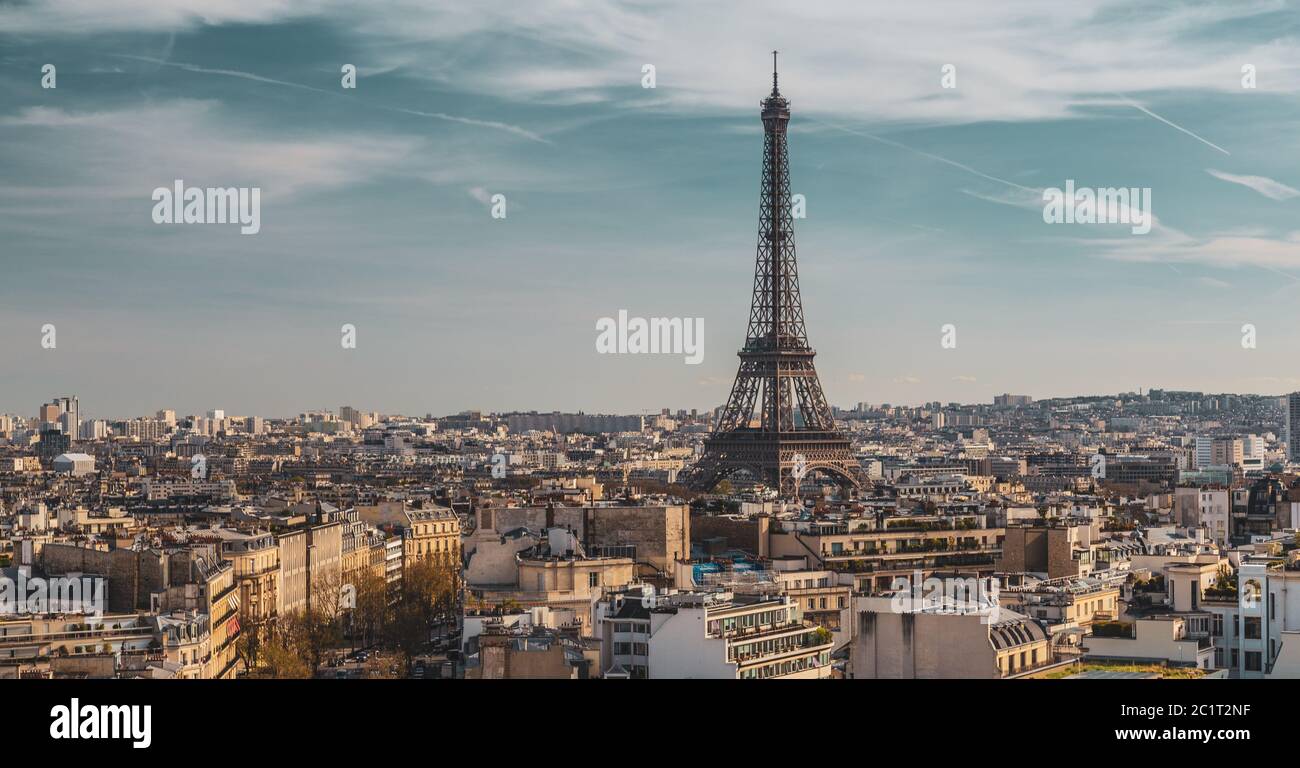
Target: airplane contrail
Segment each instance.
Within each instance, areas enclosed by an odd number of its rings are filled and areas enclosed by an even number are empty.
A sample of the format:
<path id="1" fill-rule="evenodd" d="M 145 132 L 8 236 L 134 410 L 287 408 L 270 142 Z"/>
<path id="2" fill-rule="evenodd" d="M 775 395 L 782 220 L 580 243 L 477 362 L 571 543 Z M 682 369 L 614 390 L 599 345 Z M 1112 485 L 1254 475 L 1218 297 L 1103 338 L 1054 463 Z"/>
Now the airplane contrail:
<path id="1" fill-rule="evenodd" d="M 289 87 L 337 96 L 343 95 L 335 91 L 297 83 L 270 78 L 244 71 L 201 67 L 196 65 L 178 62 L 172 62 L 157 58 L 134 55 L 116 54 L 118 57 L 178 68 L 190 72 L 228 76 L 264 83 Z M 458 116 L 439 112 L 426 112 L 377 104 L 377 108 L 400 113 L 504 131 L 536 142 L 552 143 L 540 135 L 523 128 L 506 123 Z"/>
<path id="2" fill-rule="evenodd" d="M 1226 155 L 1231 155 L 1231 153 L 1225 149 L 1183 127 L 1178 125 L 1135 102 L 1119 94 L 1115 94 L 1116 96 L 1129 105 L 1157 120 L 1184 133 L 1214 149 Z"/>

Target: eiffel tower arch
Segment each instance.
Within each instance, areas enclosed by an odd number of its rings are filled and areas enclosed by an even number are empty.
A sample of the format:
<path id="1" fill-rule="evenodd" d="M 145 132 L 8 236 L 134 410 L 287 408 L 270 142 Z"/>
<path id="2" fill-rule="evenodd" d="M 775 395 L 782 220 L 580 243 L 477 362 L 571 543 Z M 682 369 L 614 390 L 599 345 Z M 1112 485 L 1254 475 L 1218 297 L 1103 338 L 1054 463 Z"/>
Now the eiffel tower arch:
<path id="1" fill-rule="evenodd" d="M 800 479 L 815 471 L 834 476 L 845 487 L 859 488 L 864 480 L 848 439 L 837 431 L 813 363 L 815 353 L 808 343 L 798 279 L 788 167 L 787 127 L 790 117 L 789 101 L 778 92 L 775 53 L 771 95 L 761 102 L 761 118 L 765 129 L 760 198 L 760 217 L 752 301 L 745 344 L 739 351 L 740 365 L 729 398 L 706 442 L 703 455 L 687 475 L 686 484 L 694 490 L 708 491 L 731 474 L 743 471 L 787 497 L 796 497 Z"/>

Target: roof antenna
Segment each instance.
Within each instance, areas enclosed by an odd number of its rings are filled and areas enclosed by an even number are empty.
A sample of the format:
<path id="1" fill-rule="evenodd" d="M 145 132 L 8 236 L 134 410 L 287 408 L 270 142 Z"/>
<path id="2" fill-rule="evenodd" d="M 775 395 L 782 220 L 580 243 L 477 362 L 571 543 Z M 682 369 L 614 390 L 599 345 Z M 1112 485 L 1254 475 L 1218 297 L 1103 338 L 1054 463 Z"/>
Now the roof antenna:
<path id="1" fill-rule="evenodd" d="M 773 56 L 773 94 L 775 95 L 779 93 L 777 86 L 777 55 L 778 51 L 775 50 L 772 52 Z"/>

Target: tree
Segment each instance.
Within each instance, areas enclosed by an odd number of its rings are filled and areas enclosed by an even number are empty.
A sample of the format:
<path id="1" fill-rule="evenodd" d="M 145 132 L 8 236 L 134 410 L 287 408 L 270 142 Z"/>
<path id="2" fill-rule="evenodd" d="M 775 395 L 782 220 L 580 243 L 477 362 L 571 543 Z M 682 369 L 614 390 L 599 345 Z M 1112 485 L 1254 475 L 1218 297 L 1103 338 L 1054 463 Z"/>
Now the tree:
<path id="1" fill-rule="evenodd" d="M 391 621 L 386 627 L 389 642 L 401 652 L 403 658 L 404 670 L 409 670 L 413 658 L 428 643 L 429 633 L 429 624 L 426 610 L 416 604 L 404 600 L 396 607 Z"/>
<path id="2" fill-rule="evenodd" d="M 312 668 L 307 661 L 307 630 L 301 617 L 295 613 L 280 617 L 269 632 L 266 640 L 261 644 L 259 655 L 261 663 L 251 674 L 258 677 L 297 679 L 304 679 L 312 677 Z"/>
<path id="3" fill-rule="evenodd" d="M 332 570 L 319 573 L 312 577 L 310 594 L 306 610 L 298 617 L 302 639 L 312 670 L 319 669 L 325 650 L 337 647 L 342 643 L 342 618 L 344 611 L 340 598 L 344 584 L 341 571 Z"/>
<path id="4" fill-rule="evenodd" d="M 462 585 L 459 562 L 432 558 L 412 562 L 403 576 L 402 599 L 404 605 L 413 605 L 425 619 L 427 624 L 432 625 L 435 620 L 449 618 L 455 614 L 459 606 Z"/>
<path id="5" fill-rule="evenodd" d="M 385 625 L 391 619 L 390 600 L 387 582 L 383 577 L 370 570 L 364 570 L 354 577 L 353 582 L 356 589 L 356 607 L 353 613 L 353 630 L 360 630 L 363 640 L 363 644 L 367 645 L 383 635 Z"/>

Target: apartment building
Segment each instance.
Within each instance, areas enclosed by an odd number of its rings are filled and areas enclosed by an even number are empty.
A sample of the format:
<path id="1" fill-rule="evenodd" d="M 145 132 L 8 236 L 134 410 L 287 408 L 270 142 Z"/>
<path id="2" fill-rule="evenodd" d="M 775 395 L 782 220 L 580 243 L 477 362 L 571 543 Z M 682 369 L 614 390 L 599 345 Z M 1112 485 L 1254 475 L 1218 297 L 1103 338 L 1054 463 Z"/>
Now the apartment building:
<path id="1" fill-rule="evenodd" d="M 832 631 L 835 651 L 848 644 L 852 636 L 852 605 L 853 599 L 851 586 L 839 583 L 837 574 L 829 570 L 782 570 L 778 568 L 770 574 L 781 592 L 800 606 L 805 621 Z"/>
<path id="2" fill-rule="evenodd" d="M 1055 579 L 1032 581 L 1025 585 L 1000 588 L 997 595 L 999 606 L 1047 625 L 1050 631 L 1075 627 L 1088 628 L 1095 622 L 1115 620 L 1119 616 L 1121 591 L 1119 586 L 1100 579 L 1087 577 L 1062 577 Z"/>
<path id="3" fill-rule="evenodd" d="M 232 679 L 236 671 L 236 646 L 241 630 L 239 618 L 239 591 L 234 576 L 233 564 L 220 559 L 217 545 L 209 543 L 163 549 L 133 550 L 105 550 L 50 542 L 39 553 L 39 565 L 47 574 L 93 573 L 107 578 L 107 610 L 115 612 L 146 611 L 156 614 L 173 611 L 186 611 L 204 615 L 209 627 L 210 655 L 202 660 L 204 678 Z"/>
<path id="4" fill-rule="evenodd" d="M 570 632 L 533 625 L 520 625 L 508 626 L 500 622 L 489 622 L 477 637 L 478 663 L 466 669 L 465 679 L 588 679 L 597 675 L 600 660 L 599 645 Z"/>
<path id="5" fill-rule="evenodd" d="M 1179 487 L 1175 489 L 1174 506 L 1174 517 L 1177 524 L 1186 528 L 1204 527 L 1212 540 L 1222 547 L 1228 546 L 1231 535 L 1232 502 L 1229 489 L 1206 487 Z"/>
<path id="6" fill-rule="evenodd" d="M 459 518 L 449 508 L 441 507 L 403 509 L 406 522 L 403 534 L 405 560 L 408 564 L 428 559 L 444 564 L 460 565 L 461 559 L 461 528 Z"/>
<path id="7" fill-rule="evenodd" d="M 1001 556 L 996 567 L 999 572 L 1025 572 L 1045 574 L 1048 579 L 1088 576 L 1096 566 L 1093 548 L 1100 539 L 1100 524 L 1094 521 L 1068 520 L 1029 521 L 1008 525 L 1002 543 Z"/>
<path id="8" fill-rule="evenodd" d="M 851 575 L 855 591 L 870 594 L 888 591 L 897 577 L 910 577 L 918 570 L 928 575 L 936 571 L 964 571 L 979 576 L 991 575 L 1003 546 L 1004 529 L 985 527 L 983 518 L 978 516 L 949 517 L 914 515 L 885 520 L 883 527 L 873 527 L 875 521 L 855 521 L 856 525 L 846 523 L 827 523 L 803 527 L 786 523 L 774 525 L 768 535 L 771 558 L 808 557 L 810 567 Z"/>
<path id="9" fill-rule="evenodd" d="M 305 611 L 311 604 L 315 591 L 321 588 L 336 589 L 341 586 L 342 572 L 342 523 L 334 521 L 317 524 L 305 524 L 278 532 L 276 538 L 279 551 L 280 574 L 277 589 L 277 612 L 281 615 Z M 337 595 L 331 597 L 322 595 L 319 599 L 337 599 Z"/>
<path id="10" fill-rule="evenodd" d="M 1000 609 L 994 614 L 986 607 L 972 607 L 968 610 L 945 603 L 928 603 L 902 611 L 893 596 L 870 596 L 856 598 L 857 632 L 850 645 L 850 671 L 854 679 L 950 679 L 957 678 L 990 679 L 1033 676 L 1053 667 L 1055 662 L 1048 633 L 1034 621 L 1013 611 Z"/>
<path id="11" fill-rule="evenodd" d="M 245 533 L 223 528 L 212 531 L 220 537 L 220 557 L 232 565 L 239 594 L 240 617 L 244 627 L 264 629 L 277 614 L 279 604 L 280 550 L 274 535 L 269 532 Z"/>
<path id="12" fill-rule="evenodd" d="M 1211 634 L 1216 650 L 1216 666 L 1227 667 L 1232 677 L 1257 678 L 1268 676 L 1279 658 L 1284 641 L 1294 637 L 1293 633 L 1300 631 L 1300 561 L 1274 557 L 1251 557 L 1241 563 L 1237 571 L 1235 589 L 1205 593 L 1202 609 L 1210 614 Z"/>
<path id="13" fill-rule="evenodd" d="M 657 573 L 672 574 L 675 561 L 690 558 L 691 530 L 690 508 L 686 505 L 658 505 L 621 502 L 609 502 L 580 506 L 563 506 L 556 504 L 521 507 L 486 507 L 478 511 L 480 526 L 503 532 L 518 528 L 537 531 L 559 526 L 575 532 L 586 551 L 592 555 L 614 555 L 633 558 L 638 567 L 638 576 L 649 577 Z"/>
<path id="14" fill-rule="evenodd" d="M 598 607 L 597 617 L 602 635 L 602 666 L 607 677 L 742 679 L 790 678 L 810 679 L 831 677 L 832 633 L 803 620 L 798 604 L 787 595 L 716 592 L 672 592 L 664 594 L 626 592 L 613 595 Z"/>
<path id="15" fill-rule="evenodd" d="M 589 557 L 573 531 L 559 527 L 546 530 L 542 536 L 502 536 L 503 543 L 498 547 L 481 540 L 471 559 L 471 565 L 477 560 L 501 561 L 501 568 L 470 570 L 466 588 L 466 613 L 478 613 L 495 610 L 500 606 L 510 605 L 526 608 L 543 608 L 571 611 L 582 634 L 591 636 L 595 626 L 593 606 L 609 591 L 623 588 L 635 581 L 635 562 L 629 557 Z M 509 545 L 516 540 L 530 543 L 526 548 L 516 549 Z"/>
<path id="16" fill-rule="evenodd" d="M 115 676 L 117 655 L 124 653 L 140 653 L 148 651 L 155 638 L 155 630 L 150 618 L 133 613 L 106 613 L 99 616 L 76 614 L 22 616 L 0 619 L 0 679 L 17 677 L 29 673 L 48 675 L 90 675 L 103 677 Z"/>
<path id="17" fill-rule="evenodd" d="M 1191 631 L 1186 617 L 1174 615 L 1163 615 L 1138 618 L 1131 622 L 1118 622 L 1095 627 L 1093 633 L 1081 639 L 1081 648 L 1086 659 L 1113 662 L 1138 663 L 1193 667 L 1205 670 L 1214 669 L 1214 650 L 1212 638 L 1199 637 Z"/>

